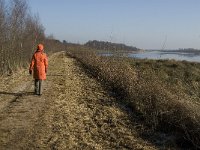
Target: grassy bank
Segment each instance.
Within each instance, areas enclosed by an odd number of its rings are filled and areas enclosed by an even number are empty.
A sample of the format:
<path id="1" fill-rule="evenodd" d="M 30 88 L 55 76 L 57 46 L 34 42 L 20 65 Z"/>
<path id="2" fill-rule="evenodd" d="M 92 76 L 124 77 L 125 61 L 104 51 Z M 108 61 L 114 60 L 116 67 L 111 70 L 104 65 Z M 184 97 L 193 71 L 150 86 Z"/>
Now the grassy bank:
<path id="1" fill-rule="evenodd" d="M 152 60 L 144 59 L 142 60 L 138 59 L 132 60 L 134 59 L 127 59 L 127 61 L 134 67 L 132 68 L 136 68 L 138 72 L 142 75 L 144 79 L 148 80 L 149 76 L 155 76 L 167 86 L 169 91 L 171 92 L 177 95 L 177 94 L 181 94 L 183 96 L 187 97 L 187 100 L 192 102 L 193 103 L 200 104 L 200 63 L 182 61 L 168 60 Z"/>
<path id="2" fill-rule="evenodd" d="M 200 78 L 198 74 L 200 70 L 198 64 L 193 63 L 170 61 L 159 61 L 124 59 L 120 58 L 104 57 L 98 56 L 93 53 L 82 50 L 72 50 L 67 52 L 67 54 L 75 58 L 96 78 L 106 85 L 120 97 L 123 102 L 127 104 L 136 112 L 137 112 L 144 121 L 147 126 L 153 130 L 161 130 L 167 132 L 172 132 L 180 138 L 179 141 L 182 141 L 182 144 L 187 141 L 193 144 L 196 148 L 200 146 L 200 115 L 198 111 L 200 107 L 198 95 L 199 84 L 198 82 Z"/>

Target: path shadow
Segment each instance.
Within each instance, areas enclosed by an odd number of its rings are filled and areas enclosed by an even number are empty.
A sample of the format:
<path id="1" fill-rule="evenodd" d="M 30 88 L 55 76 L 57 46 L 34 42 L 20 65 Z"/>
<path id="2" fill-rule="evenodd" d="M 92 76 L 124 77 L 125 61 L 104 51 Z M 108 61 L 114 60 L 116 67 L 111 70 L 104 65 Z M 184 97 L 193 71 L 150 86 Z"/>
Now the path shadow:
<path id="1" fill-rule="evenodd" d="M 6 95 L 19 96 L 21 97 L 22 96 L 34 95 L 34 92 L 17 92 L 19 93 L 12 92 L 8 92 L 0 91 L 0 95 Z"/>
<path id="2" fill-rule="evenodd" d="M 56 76 L 54 77 L 59 76 L 64 76 L 60 74 L 50 74 L 48 75 L 48 74 L 46 76 L 52 76 L 52 77 Z"/>
<path id="3" fill-rule="evenodd" d="M 0 91 L 0 96 L 3 95 L 7 95 L 16 96 L 10 100 L 10 104 L 15 103 L 13 102 L 17 102 L 18 99 L 24 96 L 34 95 L 34 92 L 26 92 L 24 91 L 16 93 L 15 92 L 11 93 L 13 92 L 8 92 Z"/>

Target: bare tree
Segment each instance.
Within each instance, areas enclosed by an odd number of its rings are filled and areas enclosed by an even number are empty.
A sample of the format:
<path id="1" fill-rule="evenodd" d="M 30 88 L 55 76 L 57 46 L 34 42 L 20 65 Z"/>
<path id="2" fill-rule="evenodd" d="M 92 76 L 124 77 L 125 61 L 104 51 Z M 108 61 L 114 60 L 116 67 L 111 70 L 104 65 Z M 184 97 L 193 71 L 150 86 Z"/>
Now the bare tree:
<path id="1" fill-rule="evenodd" d="M 63 48 L 62 43 L 52 37 L 52 39 L 45 38 L 45 30 L 43 26 L 40 22 L 39 15 L 33 15 L 30 13 L 28 5 L 26 0 L 0 0 L 0 74 L 12 73 L 16 68 L 26 66 L 32 54 L 35 50 L 37 44 L 41 43 L 45 43 L 45 48 L 49 51 L 57 51 Z"/>

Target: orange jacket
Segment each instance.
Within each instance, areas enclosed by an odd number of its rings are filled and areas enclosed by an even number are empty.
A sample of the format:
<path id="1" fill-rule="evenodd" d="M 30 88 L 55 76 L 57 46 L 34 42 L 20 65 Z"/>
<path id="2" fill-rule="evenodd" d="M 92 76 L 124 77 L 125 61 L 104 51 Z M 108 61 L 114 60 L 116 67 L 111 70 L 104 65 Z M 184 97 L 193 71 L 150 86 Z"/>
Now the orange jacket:
<path id="1" fill-rule="evenodd" d="M 48 66 L 48 60 L 46 55 L 43 51 L 43 49 L 38 48 L 38 49 L 34 54 L 32 58 L 31 63 L 29 69 L 31 71 L 33 71 L 33 77 L 36 79 L 45 80 L 46 78 L 46 74 Z"/>

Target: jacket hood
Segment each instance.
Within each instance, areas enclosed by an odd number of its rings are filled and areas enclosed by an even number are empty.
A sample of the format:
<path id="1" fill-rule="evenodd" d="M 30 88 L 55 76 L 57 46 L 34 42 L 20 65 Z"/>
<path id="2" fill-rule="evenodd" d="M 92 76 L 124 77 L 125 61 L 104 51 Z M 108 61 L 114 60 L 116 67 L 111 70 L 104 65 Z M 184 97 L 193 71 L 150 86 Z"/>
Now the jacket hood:
<path id="1" fill-rule="evenodd" d="M 44 47 L 42 44 L 39 44 L 37 47 L 37 51 L 43 51 Z"/>

